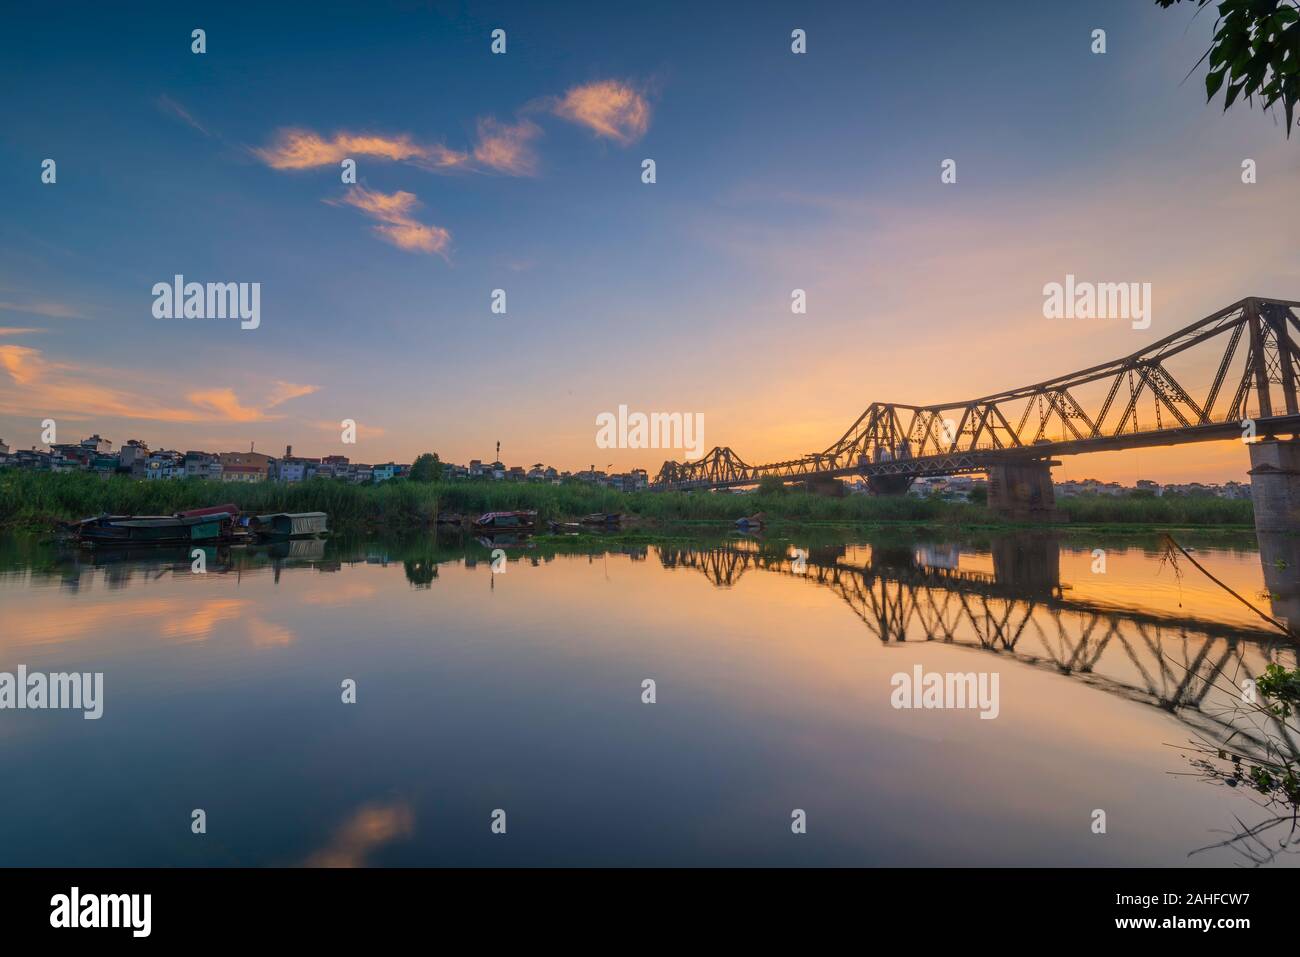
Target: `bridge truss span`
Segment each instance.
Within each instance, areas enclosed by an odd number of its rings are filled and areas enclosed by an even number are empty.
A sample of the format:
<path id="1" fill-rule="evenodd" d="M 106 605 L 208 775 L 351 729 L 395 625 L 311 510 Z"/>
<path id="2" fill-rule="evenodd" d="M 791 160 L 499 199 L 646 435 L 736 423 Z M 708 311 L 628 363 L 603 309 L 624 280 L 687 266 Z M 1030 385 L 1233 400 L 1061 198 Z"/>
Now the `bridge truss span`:
<path id="1" fill-rule="evenodd" d="M 823 451 L 780 462 L 750 466 L 728 447 L 716 447 L 698 460 L 664 463 L 652 487 L 658 489 L 715 489 L 753 485 L 770 476 L 789 481 L 857 476 L 882 480 L 987 471 L 995 466 L 1088 452 L 1180 444 L 1242 436 L 1247 419 L 1260 437 L 1300 434 L 1300 301 L 1247 297 L 1128 356 L 1040 383 L 965 401 L 931 405 L 873 402 L 838 440 Z"/>

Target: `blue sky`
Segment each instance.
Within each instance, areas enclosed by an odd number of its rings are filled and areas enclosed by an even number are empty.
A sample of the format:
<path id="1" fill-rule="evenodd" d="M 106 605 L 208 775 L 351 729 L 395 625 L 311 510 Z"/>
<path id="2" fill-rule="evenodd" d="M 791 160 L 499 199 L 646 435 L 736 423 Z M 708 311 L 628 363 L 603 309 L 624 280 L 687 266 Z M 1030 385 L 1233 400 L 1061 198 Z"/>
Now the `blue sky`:
<path id="1" fill-rule="evenodd" d="M 1012 387 L 1124 354 L 1247 294 L 1300 298 L 1297 225 L 1272 215 L 1298 198 L 1296 144 L 1259 110 L 1205 106 L 1201 73 L 1180 84 L 1207 44 L 1213 16 L 1119 1 L 1094 3 L 778 4 L 306 4 L 275 10 L 180 4 L 89 5 L 9 14 L 0 42 L 0 330 L 0 436 L 15 446 L 36 444 L 42 418 L 158 446 L 343 452 L 360 461 L 407 460 L 427 448 L 455 461 L 490 457 L 497 439 L 508 463 L 657 468 L 664 453 L 596 450 L 594 416 L 617 407 L 704 413 L 707 445 L 731 445 L 752 463 L 827 447 L 871 400 L 945 401 Z M 1155 328 L 1046 324 L 1040 288 L 1068 272 L 1156 283 Z M 151 286 L 180 272 L 189 280 L 262 282 L 262 326 L 153 318 Z M 1080 475 L 1234 478 L 1247 467 L 1239 450 L 1201 448 L 1171 461 L 1103 455 L 1069 464 Z M 337 159 L 300 169 L 275 166 L 288 130 L 310 137 L 322 156 L 354 152 L 363 135 L 421 150 L 413 162 L 357 152 L 358 187 L 341 184 Z M 425 248 L 395 246 L 363 199 L 408 195 L 399 216 Z M 340 419 L 362 423 L 358 447 L 339 445 Z M 790 289 L 808 289 L 809 315 L 790 316 Z M 1258 185 L 1238 182 L 1242 156 L 1261 164 Z M 939 162 L 957 159 L 958 183 L 939 184 Z M 489 313 L 492 289 L 507 290 L 507 315 Z M 790 53 L 792 28 L 807 30 L 808 54 Z M 56 158 L 58 183 L 40 183 L 40 161 Z M 490 54 L 490 32 L 507 30 L 507 54 Z M 1106 54 L 1089 51 L 1093 28 L 1107 29 Z M 452 170 L 428 169 L 440 150 L 458 158 Z M 640 182 L 643 158 L 657 161 L 657 183 Z M 190 52 L 193 28 L 206 30 L 207 53 Z M 503 134 L 497 152 L 484 149 L 484 129 Z"/>

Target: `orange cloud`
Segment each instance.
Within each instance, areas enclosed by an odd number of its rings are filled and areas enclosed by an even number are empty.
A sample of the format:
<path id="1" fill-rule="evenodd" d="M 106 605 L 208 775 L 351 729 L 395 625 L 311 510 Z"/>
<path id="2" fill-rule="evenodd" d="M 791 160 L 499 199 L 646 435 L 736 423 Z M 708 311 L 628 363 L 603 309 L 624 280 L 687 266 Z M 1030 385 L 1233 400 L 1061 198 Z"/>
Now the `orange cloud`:
<path id="1" fill-rule="evenodd" d="M 213 421 L 256 422 L 277 418 L 265 411 L 290 399 L 317 391 L 315 386 L 279 382 L 263 407 L 245 406 L 230 387 L 191 391 L 185 395 L 189 407 L 104 384 L 96 380 L 129 381 L 132 377 L 117 371 L 49 361 L 35 348 L 3 343 L 0 347 L 0 412 L 21 415 L 41 414 L 46 415 L 61 414 L 79 416 L 90 410 L 99 416 L 181 423 Z"/>
<path id="2" fill-rule="evenodd" d="M 337 133 L 328 139 L 309 130 L 289 128 L 278 131 L 272 145 L 252 151 L 272 168 L 282 170 L 305 169 L 340 163 L 345 158 L 369 157 L 392 161 L 417 161 L 423 166 L 436 169 L 453 168 L 464 164 L 468 155 L 438 146 L 423 146 L 416 143 L 406 134 L 389 137 L 373 134 Z"/>
<path id="3" fill-rule="evenodd" d="M 560 117 L 587 127 L 597 135 L 627 145 L 641 138 L 649 128 L 651 110 L 648 101 L 641 93 L 629 85 L 615 80 L 603 80 L 572 88 L 554 106 L 554 112 Z"/>
<path id="4" fill-rule="evenodd" d="M 100 414 L 178 422 L 196 420 L 196 415 L 160 405 L 153 399 L 95 383 L 84 377 L 77 367 L 46 361 L 37 349 L 15 345 L 0 345 L 0 370 L 7 374 L 13 389 L 0 380 L 0 411 L 27 416 L 35 411 L 47 414 L 62 412 L 79 413 L 91 408 Z"/>
<path id="5" fill-rule="evenodd" d="M 261 410 L 242 405 L 235 393 L 229 387 L 209 390 L 192 392 L 185 396 L 189 402 L 197 407 L 215 412 L 220 419 L 236 422 L 255 422 L 266 421 L 268 417 Z"/>
<path id="6" fill-rule="evenodd" d="M 314 385 L 296 384 L 277 380 L 272 394 L 266 401 L 267 407 L 274 407 L 292 399 L 312 394 L 318 391 L 319 387 Z"/>
<path id="7" fill-rule="evenodd" d="M 408 134 L 391 135 L 339 133 L 327 138 L 307 129 L 289 128 L 279 130 L 269 146 L 252 149 L 254 154 L 273 169 L 286 170 L 307 169 L 339 164 L 345 158 L 369 157 L 392 162 L 405 162 L 433 172 L 447 172 L 460 169 L 484 171 L 489 170 L 515 176 L 530 176 L 535 174 L 537 162 L 529 143 L 541 135 L 541 129 L 529 120 L 522 120 L 514 124 L 503 123 L 490 116 L 478 120 L 477 141 L 471 152 L 458 151 L 439 144 L 419 144 Z"/>
<path id="8" fill-rule="evenodd" d="M 386 804 L 370 804 L 361 807 L 337 829 L 328 845 L 309 856 L 304 863 L 309 867 L 342 867 L 346 868 L 363 866 L 373 851 L 382 846 L 400 838 L 408 837 L 414 831 L 414 815 L 409 805 L 401 800 Z"/>
<path id="9" fill-rule="evenodd" d="M 411 215 L 411 211 L 420 204 L 415 194 L 403 191 L 387 194 L 357 185 L 348 190 L 340 200 L 325 200 L 333 205 L 343 204 L 353 206 L 372 218 L 380 220 L 380 224 L 373 227 L 374 231 L 387 241 L 406 251 L 445 254 L 452 235 L 447 229 L 438 226 L 422 224 Z"/>
<path id="10" fill-rule="evenodd" d="M 478 141 L 474 150 L 474 158 L 480 164 L 497 171 L 517 176 L 534 176 L 537 168 L 537 158 L 529 143 L 540 135 L 541 131 L 537 125 L 525 119 L 515 124 L 504 124 L 491 117 L 483 117 L 478 120 Z"/>

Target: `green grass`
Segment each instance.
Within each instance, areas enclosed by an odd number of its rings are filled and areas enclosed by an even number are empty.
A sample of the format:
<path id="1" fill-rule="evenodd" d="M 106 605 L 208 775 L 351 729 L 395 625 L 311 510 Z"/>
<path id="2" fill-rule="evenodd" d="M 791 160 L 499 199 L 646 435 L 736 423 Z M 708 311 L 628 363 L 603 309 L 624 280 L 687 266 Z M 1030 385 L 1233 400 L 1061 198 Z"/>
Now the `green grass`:
<path id="1" fill-rule="evenodd" d="M 1204 496 L 1176 496 L 1135 498 L 1102 496 L 1082 496 L 1058 500 L 1058 507 L 1073 524 L 1199 526 L 1253 526 L 1253 506 L 1250 500 L 1230 500 Z"/>
<path id="2" fill-rule="evenodd" d="M 772 523 L 877 525 L 898 523 L 972 527 L 1005 525 L 981 505 L 910 497 L 847 496 L 839 499 L 790 490 L 746 495 L 695 493 L 623 493 L 574 482 L 556 486 L 531 483 L 482 480 L 427 484 L 396 480 L 375 485 L 357 486 L 329 480 L 294 483 L 224 484 L 201 480 L 139 481 L 116 475 L 106 479 L 87 473 L 44 473 L 0 469 L 0 527 L 44 527 L 105 512 L 123 514 L 169 514 L 183 509 L 233 502 L 245 511 L 325 511 L 334 528 L 395 528 L 428 526 L 440 511 L 473 516 L 489 511 L 523 509 L 538 510 L 540 521 L 564 520 L 594 512 L 624 512 L 656 525 L 732 522 L 742 516 L 764 511 Z M 1147 498 L 1079 497 L 1058 501 L 1058 509 L 1074 525 L 1201 527 L 1251 527 L 1253 520 L 1251 502 L 1189 497 Z"/>
<path id="3" fill-rule="evenodd" d="M 329 513 L 332 526 L 398 526 L 431 522 L 437 511 L 437 493 L 429 486 L 406 483 L 386 483 L 376 486 L 356 486 L 329 481 L 290 484 L 272 483 L 241 484 L 193 480 L 138 481 L 118 475 L 105 479 L 86 473 L 48 473 L 8 470 L 0 472 L 0 526 L 44 526 L 107 512 L 117 514 L 170 514 L 178 510 L 233 502 L 247 512 L 294 511 L 323 511 Z"/>

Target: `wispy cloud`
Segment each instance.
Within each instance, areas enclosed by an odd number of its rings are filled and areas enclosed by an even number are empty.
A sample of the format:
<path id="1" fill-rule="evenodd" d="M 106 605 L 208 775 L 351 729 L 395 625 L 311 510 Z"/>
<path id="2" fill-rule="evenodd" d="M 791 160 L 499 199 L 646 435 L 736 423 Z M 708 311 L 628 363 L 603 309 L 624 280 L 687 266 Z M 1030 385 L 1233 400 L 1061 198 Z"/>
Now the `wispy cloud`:
<path id="1" fill-rule="evenodd" d="M 245 423 L 267 421 L 270 417 L 261 409 L 244 405 L 231 388 L 219 388 L 215 389 L 195 391 L 187 394 L 186 399 L 196 408 L 213 412 L 217 418 L 227 421 Z"/>
<path id="2" fill-rule="evenodd" d="M 193 116 L 189 111 L 165 94 L 157 97 L 156 104 L 160 110 L 179 119 L 206 137 L 211 138 L 213 134 L 197 120 Z"/>
<path id="3" fill-rule="evenodd" d="M 445 255 L 451 239 L 450 231 L 442 227 L 420 223 L 411 213 L 420 204 L 415 194 L 403 190 L 388 194 L 358 185 L 348 190 L 340 199 L 325 201 L 333 205 L 348 205 L 358 209 L 371 218 L 380 221 L 373 229 L 384 240 L 406 251 Z"/>
<path id="4" fill-rule="evenodd" d="M 483 166 L 512 176 L 534 176 L 537 170 L 537 157 L 530 143 L 541 135 L 541 129 L 534 123 L 525 119 L 513 124 L 505 124 L 491 117 L 479 118 L 477 129 L 478 137 L 474 152 L 474 159 Z"/>
<path id="5" fill-rule="evenodd" d="M 318 387 L 277 382 L 270 396 L 260 404 L 247 404 L 229 387 L 193 390 L 185 394 L 183 403 L 167 398 L 163 389 L 157 395 L 140 393 L 111 384 L 132 378 L 118 371 L 49 360 L 39 349 L 8 343 L 0 345 L 0 412 L 21 415 L 57 415 L 82 416 L 89 410 L 99 416 L 177 423 L 218 422 L 264 422 L 283 417 L 269 411 L 292 398 L 313 393 Z"/>
<path id="6" fill-rule="evenodd" d="M 297 384 L 276 380 L 273 391 L 266 401 L 267 407 L 274 407 L 292 399 L 312 394 L 318 391 L 320 387 L 313 385 Z"/>
<path id="7" fill-rule="evenodd" d="M 468 155 L 437 145 L 428 146 L 418 144 L 407 133 L 390 136 L 378 134 L 339 132 L 328 138 L 307 129 L 287 128 L 278 131 L 272 143 L 266 147 L 253 149 L 253 153 L 273 169 L 286 170 L 308 169 L 337 164 L 346 158 L 367 157 L 396 162 L 411 161 L 426 169 L 445 170 L 463 166 L 469 159 Z"/>
<path id="8" fill-rule="evenodd" d="M 374 803 L 365 805 L 358 809 L 336 829 L 328 844 L 310 855 L 303 864 L 309 867 L 332 867 L 347 868 L 364 866 L 373 852 L 387 844 L 410 836 L 414 829 L 414 812 L 404 800 L 387 803 Z"/>
<path id="9" fill-rule="evenodd" d="M 650 105 L 643 93 L 627 83 L 615 80 L 602 80 L 571 88 L 564 95 L 553 103 L 552 109 L 555 114 L 570 121 L 587 127 L 597 135 L 627 145 L 640 139 L 649 128 L 651 113 Z"/>
<path id="10" fill-rule="evenodd" d="M 87 318 L 72 307 L 60 303 L 47 301 L 18 302 L 10 301 L 0 301 L 0 311 L 6 311 L 37 315 L 49 318 Z"/>
<path id="11" fill-rule="evenodd" d="M 0 337 L 5 337 L 45 332 L 45 330 L 37 328 L 25 327 L 0 327 Z"/>

